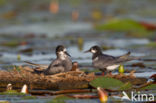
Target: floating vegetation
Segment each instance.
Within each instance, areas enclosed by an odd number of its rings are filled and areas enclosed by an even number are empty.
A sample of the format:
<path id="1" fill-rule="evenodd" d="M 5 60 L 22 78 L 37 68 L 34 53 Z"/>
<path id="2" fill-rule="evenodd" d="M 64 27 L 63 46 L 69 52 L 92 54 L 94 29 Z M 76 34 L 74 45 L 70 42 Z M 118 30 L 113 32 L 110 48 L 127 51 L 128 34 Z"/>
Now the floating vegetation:
<path id="1" fill-rule="evenodd" d="M 96 30 L 100 30 L 101 31 L 106 30 L 119 31 L 123 31 L 128 32 L 127 34 L 128 36 L 139 37 L 150 37 L 152 33 L 149 31 L 142 25 L 138 22 L 134 20 L 130 19 L 114 19 L 112 20 L 111 20 L 108 22 L 104 24 L 97 24 L 95 27 Z"/>
<path id="2" fill-rule="evenodd" d="M 73 99 L 73 98 L 65 96 L 66 95 L 60 95 L 56 97 L 50 101 L 46 102 L 49 103 L 67 103 L 64 101 L 69 100 Z"/>
<path id="3" fill-rule="evenodd" d="M 156 88 L 156 84 L 151 84 L 145 87 L 141 88 L 141 90 L 155 90 Z"/>
<path id="4" fill-rule="evenodd" d="M 22 99 L 37 99 L 37 97 L 35 96 L 26 96 L 22 97 Z"/>
<path id="5" fill-rule="evenodd" d="M 15 47 L 19 46 L 19 42 L 17 41 L 10 41 L 2 43 L 0 45 L 10 47 Z"/>
<path id="6" fill-rule="evenodd" d="M 151 42 L 146 45 L 148 47 L 156 48 L 156 42 Z"/>
<path id="7" fill-rule="evenodd" d="M 25 94 L 18 92 L 15 90 L 7 90 L 7 91 L 0 93 L 0 95 L 25 95 Z"/>
<path id="8" fill-rule="evenodd" d="M 46 76 L 42 74 L 38 74 L 34 73 L 33 69 L 29 67 L 23 67 L 15 66 L 13 70 L 8 72 L 9 71 L 0 71 L 0 79 L 1 77 L 0 84 L 0 88 L 1 86 L 3 87 L 7 85 L 9 83 L 14 84 L 13 86 L 16 88 L 20 88 L 24 85 L 22 84 L 31 84 L 30 87 L 32 89 L 37 89 L 42 90 L 40 89 L 49 90 L 73 89 L 88 88 L 88 85 L 89 81 L 93 80 L 95 77 L 94 73 L 87 74 L 83 74 L 85 73 L 81 71 L 72 71 L 65 73 L 61 73 L 54 75 L 48 75 Z"/>
<path id="9" fill-rule="evenodd" d="M 119 80 L 113 78 L 107 77 L 100 77 L 98 78 L 97 78 L 90 82 L 90 85 L 97 88 L 98 87 L 104 88 L 107 89 L 124 90 L 130 89 L 132 85 L 129 83 L 125 83 L 125 84 Z"/>

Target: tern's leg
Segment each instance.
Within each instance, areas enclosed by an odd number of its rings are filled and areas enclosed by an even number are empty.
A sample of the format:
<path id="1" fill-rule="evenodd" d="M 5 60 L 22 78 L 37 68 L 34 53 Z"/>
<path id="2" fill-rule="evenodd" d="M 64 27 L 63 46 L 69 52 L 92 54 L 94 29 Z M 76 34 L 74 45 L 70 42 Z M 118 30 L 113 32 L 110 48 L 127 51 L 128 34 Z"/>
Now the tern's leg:
<path id="1" fill-rule="evenodd" d="M 105 72 L 102 71 L 102 76 L 105 76 Z"/>
<path id="2" fill-rule="evenodd" d="M 109 75 L 112 76 L 112 71 L 109 71 Z"/>

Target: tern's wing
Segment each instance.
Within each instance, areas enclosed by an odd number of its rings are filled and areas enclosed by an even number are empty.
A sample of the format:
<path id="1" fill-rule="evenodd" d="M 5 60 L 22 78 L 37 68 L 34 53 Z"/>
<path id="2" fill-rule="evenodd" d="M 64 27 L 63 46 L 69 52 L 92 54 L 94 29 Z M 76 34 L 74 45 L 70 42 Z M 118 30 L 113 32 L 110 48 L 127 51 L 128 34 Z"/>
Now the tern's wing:
<path id="1" fill-rule="evenodd" d="M 130 54 L 132 53 L 129 52 L 121 56 L 117 57 L 117 61 L 115 62 L 119 63 L 126 62 L 127 61 L 141 59 L 137 57 L 130 57 Z"/>
<path id="2" fill-rule="evenodd" d="M 61 62 L 63 61 L 61 61 L 57 59 L 53 61 L 48 67 L 45 71 L 44 73 L 48 75 L 56 74 L 57 73 L 64 72 L 65 68 L 64 69 L 64 64 Z"/>
<path id="3" fill-rule="evenodd" d="M 117 58 L 112 56 L 103 54 L 104 55 L 98 56 L 98 60 L 93 62 L 93 65 L 98 68 L 103 69 L 107 67 L 108 66 L 115 64 L 115 62 Z"/>

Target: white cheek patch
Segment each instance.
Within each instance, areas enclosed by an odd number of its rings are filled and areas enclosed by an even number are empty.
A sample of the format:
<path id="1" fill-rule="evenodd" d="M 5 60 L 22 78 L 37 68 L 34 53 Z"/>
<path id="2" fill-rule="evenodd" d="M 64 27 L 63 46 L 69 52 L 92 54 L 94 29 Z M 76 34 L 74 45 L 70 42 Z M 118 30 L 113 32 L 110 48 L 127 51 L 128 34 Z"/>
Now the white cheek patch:
<path id="1" fill-rule="evenodd" d="M 92 60 L 95 61 L 96 61 L 100 58 L 96 57 L 96 58 Z"/>
<path id="2" fill-rule="evenodd" d="M 60 57 L 63 61 L 64 59 L 65 61 L 66 55 L 62 50 L 60 53 L 59 51 Z"/>
<path id="3" fill-rule="evenodd" d="M 68 50 L 65 49 L 62 51 L 66 52 Z"/>
<path id="4" fill-rule="evenodd" d="M 95 52 L 97 51 L 92 49 L 91 52 L 93 53 L 97 53 Z"/>
<path id="5" fill-rule="evenodd" d="M 61 55 L 64 55 L 64 52 L 62 51 L 58 53 Z"/>

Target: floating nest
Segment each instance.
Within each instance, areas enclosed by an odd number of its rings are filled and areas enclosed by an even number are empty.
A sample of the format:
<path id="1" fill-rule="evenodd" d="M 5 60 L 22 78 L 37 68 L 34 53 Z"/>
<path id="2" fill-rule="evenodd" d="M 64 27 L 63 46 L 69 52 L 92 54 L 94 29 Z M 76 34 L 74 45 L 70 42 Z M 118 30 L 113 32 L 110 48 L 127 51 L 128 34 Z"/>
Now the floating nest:
<path id="1" fill-rule="evenodd" d="M 13 70 L 9 71 L 0 71 L 0 90 L 3 91 L 6 89 L 7 84 L 11 83 L 13 85 L 13 89 L 19 89 L 25 84 L 27 84 L 30 90 L 57 90 L 74 89 L 82 89 L 89 88 L 89 82 L 97 77 L 97 76 L 94 75 L 94 73 L 85 74 L 84 72 L 80 71 L 71 71 L 63 73 L 52 75 L 36 74 L 33 69 L 27 66 L 23 67 L 22 66 L 18 67 L 15 67 Z M 131 75 L 114 75 L 110 77 L 112 77 L 120 80 L 124 82 L 130 81 L 131 83 L 135 85 L 139 85 L 143 84 L 148 80 L 144 78 L 137 78 L 130 74 Z"/>
<path id="2" fill-rule="evenodd" d="M 84 72 L 78 71 L 70 71 L 65 73 L 61 73 L 53 75 L 49 75 L 39 74 L 34 73 L 32 68 L 28 67 L 19 67 L 17 68 L 19 69 L 15 68 L 11 71 L 0 71 L 0 88 L 2 89 L 7 87 L 5 86 L 9 83 L 11 83 L 15 89 L 21 88 L 24 85 L 22 84 L 26 84 L 28 85 L 30 89 L 47 90 L 67 89 L 84 88 L 88 88 L 88 85 L 89 81 L 93 80 L 95 77 L 94 73 L 86 74 Z"/>

